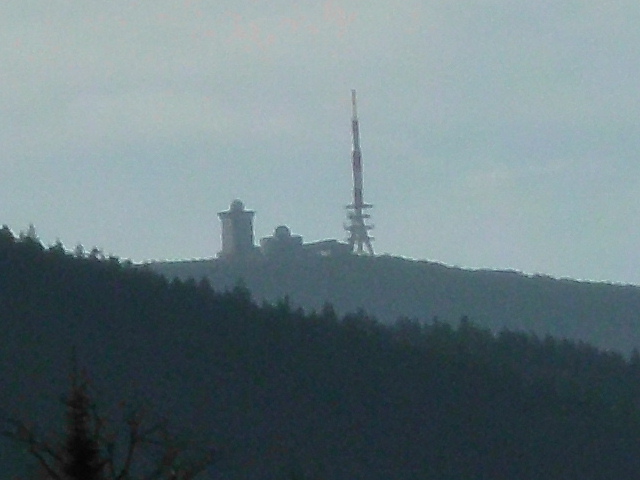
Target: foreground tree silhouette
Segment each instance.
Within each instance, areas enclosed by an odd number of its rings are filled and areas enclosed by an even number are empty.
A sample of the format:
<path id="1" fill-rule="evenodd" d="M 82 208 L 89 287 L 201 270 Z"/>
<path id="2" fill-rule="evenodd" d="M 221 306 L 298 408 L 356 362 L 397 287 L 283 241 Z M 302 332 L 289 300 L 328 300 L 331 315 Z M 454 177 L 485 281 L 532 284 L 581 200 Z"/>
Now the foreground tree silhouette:
<path id="1" fill-rule="evenodd" d="M 9 420 L 9 428 L 4 431 L 4 435 L 28 447 L 28 451 L 37 461 L 45 480 L 193 480 L 213 462 L 213 450 L 198 448 L 195 443 L 178 442 L 176 438 L 170 434 L 166 425 L 160 422 L 147 426 L 141 409 L 137 409 L 125 416 L 126 430 L 122 436 L 109 427 L 107 419 L 99 414 L 90 394 L 88 381 L 82 380 L 74 372 L 70 394 L 64 401 L 67 410 L 66 430 L 62 441 L 54 442 L 39 436 L 32 427 L 19 420 Z"/>
<path id="2" fill-rule="evenodd" d="M 106 462 L 101 459 L 99 446 L 96 436 L 96 430 L 91 431 L 91 401 L 86 383 L 79 383 L 75 375 L 70 396 L 66 403 L 68 410 L 67 427 L 62 468 L 62 472 L 71 480 L 103 480 L 102 472 Z"/>

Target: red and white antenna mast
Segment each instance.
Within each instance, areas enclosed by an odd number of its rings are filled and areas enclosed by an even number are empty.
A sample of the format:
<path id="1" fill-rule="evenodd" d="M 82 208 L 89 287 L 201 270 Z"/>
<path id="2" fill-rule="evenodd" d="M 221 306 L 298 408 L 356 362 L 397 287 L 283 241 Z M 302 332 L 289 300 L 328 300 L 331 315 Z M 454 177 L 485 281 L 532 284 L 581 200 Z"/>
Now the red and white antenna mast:
<path id="1" fill-rule="evenodd" d="M 357 115 L 356 98 L 356 91 L 352 89 L 352 128 L 353 146 L 352 157 L 353 179 L 354 183 L 353 190 L 353 203 L 347 206 L 348 212 L 347 216 L 350 223 L 344 227 L 350 233 L 348 241 L 351 248 L 356 254 L 365 254 L 374 255 L 373 249 L 371 243 L 373 238 L 369 236 L 369 231 L 374 227 L 371 225 L 366 225 L 365 222 L 371 216 L 363 212 L 373 206 L 363 202 L 363 184 L 362 157 L 360 148 L 359 129 L 359 124 Z M 366 246 L 367 252 L 364 249 Z"/>

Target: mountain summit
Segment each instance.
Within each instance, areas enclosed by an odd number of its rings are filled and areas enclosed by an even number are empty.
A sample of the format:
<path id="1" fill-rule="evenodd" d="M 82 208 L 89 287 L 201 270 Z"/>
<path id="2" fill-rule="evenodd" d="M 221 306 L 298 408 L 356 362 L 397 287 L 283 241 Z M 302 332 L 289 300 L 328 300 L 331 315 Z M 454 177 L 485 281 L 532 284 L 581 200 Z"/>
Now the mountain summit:
<path id="1" fill-rule="evenodd" d="M 196 279 L 207 278 L 215 289 L 230 289 L 240 281 L 252 292 L 255 300 L 275 301 L 287 297 L 292 304 L 308 310 L 318 310 L 328 302 L 340 313 L 364 309 L 384 322 L 390 322 L 400 317 L 457 322 L 462 316 L 468 316 L 477 324 L 497 331 L 507 328 L 587 342 L 600 347 L 628 352 L 640 345 L 640 287 L 587 282 L 536 275 L 527 275 L 512 271 L 468 270 L 426 261 L 419 261 L 390 256 L 364 257 L 352 255 L 311 255 L 291 256 L 281 255 L 237 260 L 218 259 L 149 263 L 146 267 L 169 278 Z"/>

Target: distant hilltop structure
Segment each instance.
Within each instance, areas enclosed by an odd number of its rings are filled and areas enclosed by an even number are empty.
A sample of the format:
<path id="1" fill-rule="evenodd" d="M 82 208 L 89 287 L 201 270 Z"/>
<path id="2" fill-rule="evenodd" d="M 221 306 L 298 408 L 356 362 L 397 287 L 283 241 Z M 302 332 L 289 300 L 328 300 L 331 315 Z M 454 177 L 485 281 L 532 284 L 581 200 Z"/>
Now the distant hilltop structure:
<path id="1" fill-rule="evenodd" d="M 222 250 L 219 256 L 228 258 L 235 257 L 249 256 L 254 253 L 254 244 L 253 221 L 256 212 L 246 210 L 242 201 L 236 199 L 231 203 L 228 211 L 219 212 L 218 215 L 222 224 Z"/>
<path id="2" fill-rule="evenodd" d="M 353 202 L 346 206 L 348 223 L 343 226 L 349 235 L 347 243 L 332 239 L 305 244 L 301 236 L 292 234 L 290 229 L 284 225 L 277 226 L 272 236 L 261 239 L 258 247 L 254 242 L 253 222 L 255 215 L 255 211 L 245 209 L 244 203 L 237 199 L 232 201 L 228 210 L 218 213 L 222 226 L 222 249 L 217 256 L 221 259 L 249 259 L 253 258 L 310 254 L 328 256 L 344 255 L 351 253 L 359 255 L 374 255 L 369 232 L 374 226 L 366 223 L 371 216 L 365 212 L 373 206 L 363 201 L 363 180 L 362 157 L 360 146 L 359 125 L 356 104 L 356 90 L 351 90 L 352 110 L 351 128 L 353 145 L 352 150 Z"/>
<path id="3" fill-rule="evenodd" d="M 263 257 L 286 257 L 306 255 L 336 256 L 349 254 L 352 248 L 349 244 L 332 239 L 309 243 L 304 243 L 302 236 L 292 234 L 290 229 L 284 225 L 277 226 L 272 236 L 261 238 L 258 247 L 254 243 L 253 221 L 255 216 L 255 211 L 245 209 L 244 203 L 237 199 L 231 202 L 229 209 L 218 213 L 221 223 L 222 250 L 218 254 L 218 258 L 232 260 L 249 259 L 257 259 Z"/>

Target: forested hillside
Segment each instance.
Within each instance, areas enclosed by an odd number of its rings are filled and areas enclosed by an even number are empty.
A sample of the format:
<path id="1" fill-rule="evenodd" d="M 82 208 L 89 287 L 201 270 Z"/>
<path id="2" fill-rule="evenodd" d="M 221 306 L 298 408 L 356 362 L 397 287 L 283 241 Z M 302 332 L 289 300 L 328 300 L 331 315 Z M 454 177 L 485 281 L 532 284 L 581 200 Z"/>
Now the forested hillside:
<path id="1" fill-rule="evenodd" d="M 508 331 L 495 334 L 473 325 L 473 312 L 455 324 L 403 320 L 384 326 L 362 312 L 338 316 L 330 306 L 304 313 L 284 301 L 264 305 L 252 302 L 248 290 L 214 291 L 207 282 L 170 281 L 158 275 L 96 255 L 69 255 L 60 245 L 46 249 L 30 237 L 16 240 L 7 229 L 0 232 L 0 367 L 0 410 L 5 418 L 22 418 L 46 432 L 61 427 L 59 396 L 67 390 L 70 352 L 74 348 L 90 375 L 101 405 L 112 405 L 125 399 L 137 399 L 153 406 L 155 414 L 169 418 L 178 429 L 196 437 L 211 439 L 219 452 L 215 465 L 201 478 L 230 479 L 288 479 L 293 474 L 306 478 L 345 480 L 429 479 L 440 480 L 619 479 L 636 478 L 640 471 L 640 358 L 600 351 L 584 344 Z M 0 445 L 0 470 L 9 476 L 26 472 L 32 460 L 28 454 L 2 438 Z"/>
<path id="2" fill-rule="evenodd" d="M 640 287 L 584 282 L 540 276 L 529 276 L 514 272 L 462 269 L 424 261 L 418 261 L 389 256 L 363 257 L 353 255 L 338 257 L 305 256 L 243 261 L 207 260 L 151 263 L 146 267 L 170 278 L 207 278 L 215 289 L 231 288 L 240 278 L 258 301 L 265 299 L 271 302 L 288 295 L 293 304 L 309 309 L 318 309 L 326 302 L 331 302 L 340 314 L 363 308 L 386 324 L 401 316 L 427 320 L 437 317 L 442 321 L 455 322 L 463 315 L 472 316 L 474 323 L 497 332 L 504 328 L 585 341 L 597 346 L 629 353 L 640 346 Z"/>

